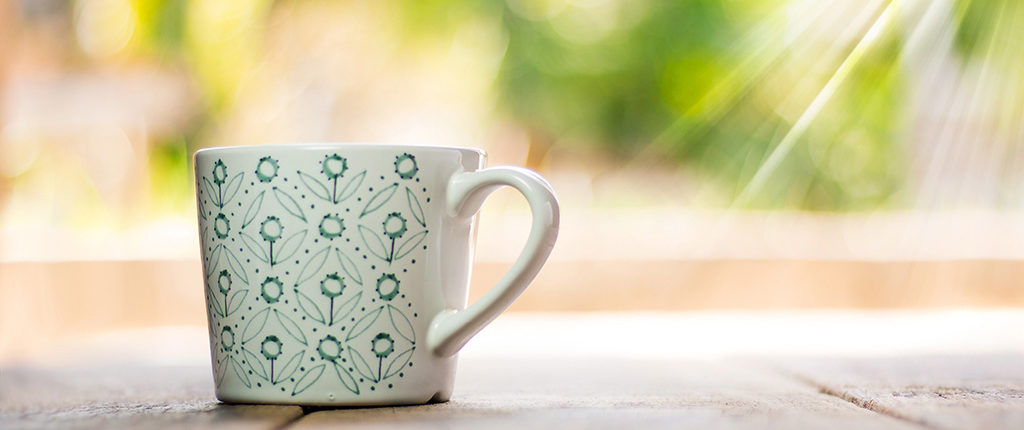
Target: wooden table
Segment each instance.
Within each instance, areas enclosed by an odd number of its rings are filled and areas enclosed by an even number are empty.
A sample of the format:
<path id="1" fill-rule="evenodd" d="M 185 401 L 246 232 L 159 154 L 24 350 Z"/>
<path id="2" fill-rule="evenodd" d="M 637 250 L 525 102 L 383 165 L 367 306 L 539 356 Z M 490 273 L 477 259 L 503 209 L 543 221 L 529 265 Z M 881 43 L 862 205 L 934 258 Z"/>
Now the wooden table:
<path id="1" fill-rule="evenodd" d="M 206 363 L 205 330 L 200 327 L 141 329 L 70 342 L 28 362 L 8 363 L 0 369 L 0 428 L 360 428 L 852 428 L 912 429 L 933 428 L 1024 429 L 1024 311 L 998 311 L 801 312 L 632 314 L 508 314 L 479 336 L 463 351 L 454 399 L 444 404 L 394 408 L 334 409 L 222 404 L 213 399 L 211 373 Z"/>

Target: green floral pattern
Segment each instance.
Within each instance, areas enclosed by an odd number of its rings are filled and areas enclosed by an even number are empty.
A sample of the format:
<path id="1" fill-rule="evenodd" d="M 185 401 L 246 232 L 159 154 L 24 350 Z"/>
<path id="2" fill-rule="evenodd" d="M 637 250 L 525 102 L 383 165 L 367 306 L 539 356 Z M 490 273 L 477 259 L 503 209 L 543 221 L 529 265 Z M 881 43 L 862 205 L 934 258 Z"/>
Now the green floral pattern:
<path id="1" fill-rule="evenodd" d="M 418 164 L 415 159 L 415 156 L 407 153 L 404 153 L 396 157 L 394 164 L 396 174 L 402 179 L 413 179 L 418 172 Z"/>
<path id="2" fill-rule="evenodd" d="M 321 221 L 318 227 L 321 236 L 327 239 L 333 239 L 341 236 L 345 229 L 344 222 L 338 214 L 327 214 Z"/>
<path id="3" fill-rule="evenodd" d="M 372 342 L 372 349 L 375 355 L 379 358 L 386 358 L 393 352 L 394 342 L 391 336 L 386 333 L 378 333 L 374 338 Z"/>
<path id="4" fill-rule="evenodd" d="M 261 297 L 269 304 L 277 303 L 283 293 L 283 283 L 276 277 L 267 277 L 261 285 Z"/>
<path id="5" fill-rule="evenodd" d="M 218 239 L 225 239 L 228 237 L 230 230 L 230 223 L 226 216 L 222 212 L 215 217 L 214 222 L 214 231 Z"/>
<path id="6" fill-rule="evenodd" d="M 390 301 L 398 295 L 400 283 L 395 274 L 391 273 L 381 274 L 376 283 L 376 291 L 380 298 L 385 301 Z"/>
<path id="7" fill-rule="evenodd" d="M 199 214 L 205 228 L 201 236 L 208 311 L 211 317 L 210 332 L 216 382 L 295 397 L 314 387 L 343 387 L 353 396 L 399 386 L 413 362 L 417 339 L 414 323 L 421 317 L 412 311 L 414 296 L 408 293 L 402 280 L 419 272 L 428 245 L 427 215 L 431 202 L 429 190 L 420 184 L 420 165 L 413 153 L 396 154 L 386 167 L 364 164 L 356 154 L 330 153 L 300 165 L 288 158 L 265 153 L 246 161 L 219 159 L 197 172 Z"/>
<path id="8" fill-rule="evenodd" d="M 277 160 L 276 160 L 271 157 L 267 156 L 260 159 L 255 171 L 256 176 L 260 182 L 267 183 L 271 182 L 277 175 L 279 169 Z"/>

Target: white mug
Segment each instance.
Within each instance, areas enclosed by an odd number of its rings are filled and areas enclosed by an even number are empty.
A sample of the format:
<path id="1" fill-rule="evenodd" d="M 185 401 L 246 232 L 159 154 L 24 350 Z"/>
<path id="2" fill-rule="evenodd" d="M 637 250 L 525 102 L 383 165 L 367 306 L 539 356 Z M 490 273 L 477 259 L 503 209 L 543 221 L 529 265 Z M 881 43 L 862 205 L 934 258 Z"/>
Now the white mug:
<path id="1" fill-rule="evenodd" d="M 365 144 L 293 144 L 202 149 L 194 155 L 199 226 L 216 396 L 226 402 L 343 406 L 418 404 L 448 400 L 452 394 L 457 351 L 476 333 L 510 305 L 530 283 L 548 257 L 557 235 L 560 208 L 549 184 L 535 172 L 517 167 L 485 167 L 484 151 L 467 148 Z M 491 191 L 509 185 L 524 194 L 532 210 L 533 224 L 524 249 L 507 274 L 479 300 L 466 308 L 477 210 Z"/>

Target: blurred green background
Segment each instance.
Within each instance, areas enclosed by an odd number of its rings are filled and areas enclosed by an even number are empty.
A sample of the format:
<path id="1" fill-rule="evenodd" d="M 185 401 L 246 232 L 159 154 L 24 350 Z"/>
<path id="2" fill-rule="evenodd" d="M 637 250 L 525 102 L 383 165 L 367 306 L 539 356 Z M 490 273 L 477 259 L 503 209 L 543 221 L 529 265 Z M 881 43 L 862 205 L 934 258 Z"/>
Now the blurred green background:
<path id="1" fill-rule="evenodd" d="M 1022 6 L 1016 1 L 598 0 L 385 0 L 381 1 L 263 0 L 187 1 L 139 0 L 0 0 L 0 228 L 127 228 L 191 218 L 190 153 L 207 146 L 330 140 L 481 146 L 492 153 L 492 163 L 525 164 L 550 176 L 570 207 L 605 208 L 761 209 L 830 212 L 963 208 L 1015 209 L 1020 206 L 1021 74 Z"/>
<path id="2" fill-rule="evenodd" d="M 1024 304 L 1019 282 L 1024 267 L 1024 2 L 1014 0 L 0 0 L 0 360 L 29 356 L 60 339 L 149 326 L 205 326 L 190 154 L 202 147 L 299 142 L 378 142 L 482 147 L 493 164 L 523 165 L 540 171 L 560 196 L 561 222 L 558 241 L 541 275 L 511 309 L 522 311 L 672 311 L 702 309 L 1004 307 Z M 530 229 L 530 213 L 522 196 L 507 188 L 491 195 L 479 216 L 470 301 L 497 282 L 517 257 Z"/>

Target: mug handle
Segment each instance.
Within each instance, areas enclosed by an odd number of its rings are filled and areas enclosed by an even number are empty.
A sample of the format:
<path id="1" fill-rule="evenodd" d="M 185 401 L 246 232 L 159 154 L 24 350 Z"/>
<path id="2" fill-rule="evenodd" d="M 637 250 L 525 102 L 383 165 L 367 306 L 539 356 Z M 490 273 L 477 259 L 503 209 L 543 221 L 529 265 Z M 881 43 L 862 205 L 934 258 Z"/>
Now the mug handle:
<path id="1" fill-rule="evenodd" d="M 443 357 L 452 356 L 464 346 L 466 342 L 511 305 L 533 280 L 548 257 L 556 240 L 559 223 L 559 206 L 551 186 L 536 172 L 523 168 L 504 166 L 498 166 L 471 172 L 456 173 L 449 181 L 447 189 L 447 213 L 458 221 L 470 222 L 490 193 L 504 186 L 510 186 L 522 193 L 528 202 L 532 213 L 532 226 L 524 249 L 506 274 L 483 296 L 464 310 L 444 310 L 433 319 L 427 334 L 427 345 L 434 354 Z"/>

